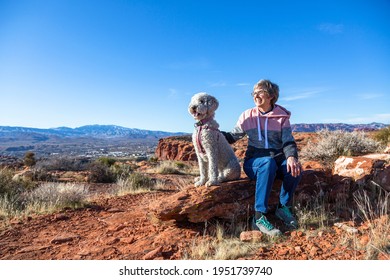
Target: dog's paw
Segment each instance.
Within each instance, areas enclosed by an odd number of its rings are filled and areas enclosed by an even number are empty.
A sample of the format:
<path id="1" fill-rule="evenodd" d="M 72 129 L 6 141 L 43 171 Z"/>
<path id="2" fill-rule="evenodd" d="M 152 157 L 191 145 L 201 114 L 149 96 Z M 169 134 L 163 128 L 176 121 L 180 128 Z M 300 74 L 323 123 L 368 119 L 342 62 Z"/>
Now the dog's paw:
<path id="1" fill-rule="evenodd" d="M 209 181 L 207 181 L 205 185 L 206 187 L 213 186 L 219 186 L 220 184 L 221 183 L 215 180 L 211 181 L 210 179 Z"/>
<path id="2" fill-rule="evenodd" d="M 199 176 L 198 178 L 196 178 L 194 183 L 195 187 L 198 187 L 204 185 L 206 181 L 205 179 L 201 179 Z"/>

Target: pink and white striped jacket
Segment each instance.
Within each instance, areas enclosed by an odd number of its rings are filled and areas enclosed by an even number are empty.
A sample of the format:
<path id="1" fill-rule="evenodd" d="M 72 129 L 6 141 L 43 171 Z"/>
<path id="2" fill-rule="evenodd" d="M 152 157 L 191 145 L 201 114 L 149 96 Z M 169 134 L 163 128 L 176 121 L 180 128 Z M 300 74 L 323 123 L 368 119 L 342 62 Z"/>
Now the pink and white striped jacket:
<path id="1" fill-rule="evenodd" d="M 283 160 L 291 156 L 298 158 L 297 147 L 292 132 L 289 119 L 291 114 L 290 112 L 281 106 L 275 105 L 272 110 L 264 114 L 259 111 L 257 107 L 244 111 L 240 116 L 234 129 L 226 136 L 229 142 L 234 142 L 246 135 L 248 136 L 248 146 L 245 157 L 247 158 L 269 156 L 273 157 L 278 161 Z"/>

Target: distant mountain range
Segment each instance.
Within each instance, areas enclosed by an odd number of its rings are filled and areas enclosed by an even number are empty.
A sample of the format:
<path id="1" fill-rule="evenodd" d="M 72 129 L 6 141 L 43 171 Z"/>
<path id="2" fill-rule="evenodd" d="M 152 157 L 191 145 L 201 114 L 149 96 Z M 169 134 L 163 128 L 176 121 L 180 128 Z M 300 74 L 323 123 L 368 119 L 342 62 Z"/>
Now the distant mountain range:
<path id="1" fill-rule="evenodd" d="M 17 139 L 21 137 L 25 137 L 39 141 L 44 141 L 49 138 L 76 138 L 80 137 L 93 138 L 119 138 L 142 139 L 155 139 L 186 134 L 181 132 L 173 132 L 157 131 L 129 128 L 113 125 L 88 125 L 76 128 L 62 127 L 45 129 L 22 127 L 0 126 L 0 139 L 8 138 L 9 141 L 11 137 Z M 389 126 L 381 123 L 359 124 L 355 124 L 333 123 L 323 124 L 292 124 L 292 128 L 294 132 L 314 132 L 323 129 L 327 129 L 332 131 L 336 130 L 351 131 L 359 130 L 370 131 L 379 129 Z"/>
<path id="2" fill-rule="evenodd" d="M 22 127 L 0 126 L 0 137 L 10 137 L 12 135 L 15 137 L 24 135 L 35 136 L 37 139 L 42 138 L 42 139 L 49 137 L 73 138 L 80 137 L 107 138 L 129 138 L 134 139 L 155 138 L 159 138 L 185 134 L 178 132 L 173 132 L 155 131 L 129 128 L 113 125 L 88 125 L 76 128 L 62 127 L 46 129 L 32 128 Z"/>
<path id="3" fill-rule="evenodd" d="M 378 123 L 375 122 L 368 124 L 356 124 L 334 123 L 329 123 L 307 124 L 303 123 L 299 124 L 291 124 L 293 132 L 315 132 L 324 129 L 331 131 L 339 130 L 351 132 L 354 131 L 371 131 L 381 129 L 390 126 L 382 123 Z"/>
<path id="4" fill-rule="evenodd" d="M 86 156 L 90 157 L 109 156 L 118 156 L 123 157 L 127 156 L 144 157 L 154 154 L 159 139 L 171 136 L 181 136 L 189 133 L 156 131 L 128 128 L 112 125 L 88 125 L 76 128 L 62 127 L 46 129 L 20 127 L 0 126 L 0 167 L 3 158 L 7 159 L 8 156 L 23 157 L 27 151 L 31 151 L 40 157 L 59 156 Z M 387 125 L 379 123 L 353 125 L 339 123 L 341 124 L 292 124 L 293 132 L 314 132 L 322 129 L 351 131 L 358 130 L 370 131 L 386 127 Z"/>

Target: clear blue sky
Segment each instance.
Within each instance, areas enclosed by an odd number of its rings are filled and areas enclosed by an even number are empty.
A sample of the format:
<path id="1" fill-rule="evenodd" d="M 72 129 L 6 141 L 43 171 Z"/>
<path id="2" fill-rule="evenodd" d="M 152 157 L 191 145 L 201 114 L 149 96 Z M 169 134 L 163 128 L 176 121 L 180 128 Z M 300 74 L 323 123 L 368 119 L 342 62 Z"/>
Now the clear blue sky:
<path id="1" fill-rule="evenodd" d="M 140 129 L 192 132 L 194 121 L 186 110 L 191 96 L 203 90 L 217 97 L 221 103 L 215 117 L 224 131 L 232 129 L 242 111 L 254 106 L 250 93 L 254 84 L 260 79 L 267 78 L 277 83 L 281 89 L 278 103 L 292 112 L 291 123 L 362 123 L 379 122 L 390 124 L 390 0 L 265 1 L 158 0 L 52 0 L 0 0 L 0 126 L 23 126 L 45 128 L 62 126 L 75 127 L 91 124 L 111 124 Z"/>

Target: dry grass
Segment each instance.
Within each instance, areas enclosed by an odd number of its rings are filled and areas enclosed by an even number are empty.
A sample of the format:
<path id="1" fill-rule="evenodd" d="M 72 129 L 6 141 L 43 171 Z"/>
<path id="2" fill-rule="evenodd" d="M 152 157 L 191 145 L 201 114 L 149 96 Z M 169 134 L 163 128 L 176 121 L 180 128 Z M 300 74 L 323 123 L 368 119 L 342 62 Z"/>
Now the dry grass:
<path id="1" fill-rule="evenodd" d="M 89 190 L 85 185 L 72 183 L 44 183 L 26 195 L 26 205 L 24 211 L 26 214 L 31 213 L 51 213 L 61 209 L 68 208 L 78 208 L 82 207 L 87 203 L 87 199 L 89 195 Z"/>
<path id="2" fill-rule="evenodd" d="M 366 191 L 359 191 L 354 194 L 354 199 L 358 209 L 358 216 L 368 224 L 369 228 L 369 241 L 365 248 L 367 253 L 366 258 L 369 259 L 377 259 L 380 252 L 385 256 L 389 256 L 390 252 L 390 230 L 389 207 L 390 201 L 389 199 L 390 193 L 385 193 L 379 189 L 379 191 L 376 197 L 370 197 Z"/>
<path id="3" fill-rule="evenodd" d="M 42 214 L 51 213 L 66 208 L 74 208 L 72 209 L 83 207 L 87 204 L 87 200 L 89 196 L 89 192 L 87 187 L 81 184 L 69 183 L 54 183 L 44 183 L 40 185 L 32 191 L 25 191 L 17 194 L 9 195 L 4 195 L 0 197 L 0 216 L 6 221 L 13 218 L 33 214 Z"/>
<path id="4" fill-rule="evenodd" d="M 176 161 L 161 161 L 152 171 L 159 174 L 168 174 L 189 175 L 198 175 L 199 171 L 197 166 L 192 166 L 188 164 L 182 162 Z"/>
<path id="5" fill-rule="evenodd" d="M 141 173 L 138 173 L 134 172 L 136 173 L 131 173 L 128 175 L 124 177 L 123 176 L 117 180 L 117 185 L 118 187 L 114 189 L 113 194 L 118 196 L 122 196 L 128 194 L 132 194 L 143 193 L 152 191 L 157 188 L 156 187 L 156 182 L 153 180 L 148 176 Z"/>
<path id="6" fill-rule="evenodd" d="M 185 259 L 196 260 L 234 260 L 240 258 L 247 257 L 254 253 L 257 249 L 265 245 L 261 243 L 251 243 L 243 242 L 233 235 L 227 234 L 225 229 L 222 224 L 217 224 L 213 231 L 215 236 L 211 237 L 206 237 L 199 242 L 194 242 L 191 247 L 191 251 L 185 257 Z M 243 228 L 238 228 L 237 231 L 241 232 Z M 207 223 L 205 227 L 207 229 Z"/>

